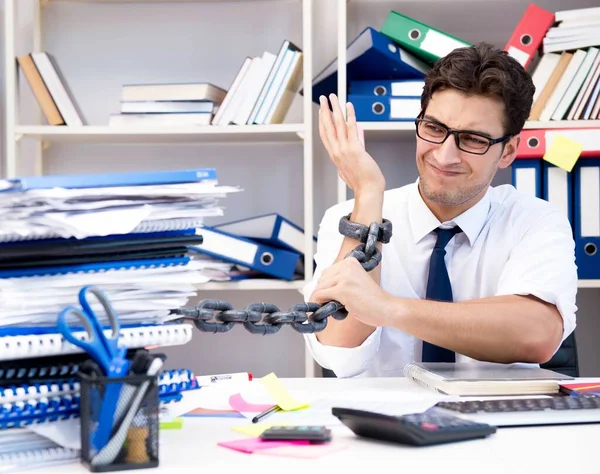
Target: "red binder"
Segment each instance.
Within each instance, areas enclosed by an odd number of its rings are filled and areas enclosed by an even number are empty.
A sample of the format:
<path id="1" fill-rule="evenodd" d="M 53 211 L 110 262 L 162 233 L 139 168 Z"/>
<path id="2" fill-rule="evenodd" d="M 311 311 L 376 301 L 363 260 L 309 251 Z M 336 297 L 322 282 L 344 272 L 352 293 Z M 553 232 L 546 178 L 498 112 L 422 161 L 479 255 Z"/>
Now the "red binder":
<path id="1" fill-rule="evenodd" d="M 521 139 L 517 154 L 517 158 L 541 158 L 545 154 L 547 147 L 551 144 L 554 137 L 559 134 L 578 142 L 583 145 L 583 150 L 580 156 L 591 156 L 600 157 L 600 127 L 596 128 L 579 128 L 557 129 L 539 129 L 523 130 L 520 135 Z"/>
<path id="2" fill-rule="evenodd" d="M 527 8 L 516 27 L 504 49 L 522 65 L 526 69 L 541 45 L 544 37 L 555 21 L 555 17 L 554 13 L 543 9 L 531 3 Z"/>

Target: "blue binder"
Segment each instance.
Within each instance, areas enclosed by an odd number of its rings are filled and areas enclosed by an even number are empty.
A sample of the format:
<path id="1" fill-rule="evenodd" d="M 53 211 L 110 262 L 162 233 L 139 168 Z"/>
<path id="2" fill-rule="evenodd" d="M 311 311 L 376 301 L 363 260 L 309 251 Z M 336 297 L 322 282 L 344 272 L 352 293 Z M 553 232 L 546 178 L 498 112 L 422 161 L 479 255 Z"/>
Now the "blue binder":
<path id="1" fill-rule="evenodd" d="M 347 82 L 359 80 L 388 79 L 422 79 L 431 67 L 411 54 L 401 49 L 398 45 L 382 34 L 371 27 L 367 27 L 347 46 Z M 313 88 L 312 99 L 315 103 L 319 103 L 319 96 L 337 92 L 337 57 L 313 79 Z"/>
<path id="2" fill-rule="evenodd" d="M 574 168 L 574 231 L 576 264 L 578 268 L 578 279 L 600 279 L 600 158 L 580 158 Z"/>
<path id="3" fill-rule="evenodd" d="M 543 198 L 542 179 L 542 158 L 536 158 L 534 159 L 516 159 L 513 163 L 511 167 L 512 185 L 520 192 L 539 198 Z"/>
<path id="4" fill-rule="evenodd" d="M 213 228 L 245 238 L 255 240 L 261 243 L 291 250 L 303 254 L 305 246 L 304 239 L 304 230 L 300 227 L 284 217 L 276 213 L 270 213 L 230 222 L 214 226 Z M 316 244 L 317 238 L 313 236 L 313 240 Z"/>
<path id="5" fill-rule="evenodd" d="M 378 80 L 368 80 L 350 81 L 349 93 L 353 94 L 382 96 L 421 97 L 424 85 L 424 80 L 419 79 L 387 80 L 382 79 Z"/>
<path id="6" fill-rule="evenodd" d="M 205 226 L 196 230 L 204 238 L 201 246 L 190 246 L 190 250 L 206 254 L 215 258 L 223 260 L 281 279 L 292 280 L 301 254 L 267 245 L 213 228 Z"/>
<path id="7" fill-rule="evenodd" d="M 569 220 L 572 226 L 573 224 L 573 178 L 572 174 L 563 169 L 543 160 L 542 167 L 543 183 L 542 187 L 543 191 L 543 199 L 558 207 Z"/>
<path id="8" fill-rule="evenodd" d="M 394 121 L 413 122 L 417 117 L 421 111 L 421 104 L 420 97 L 397 97 L 348 94 L 348 101 L 352 103 L 355 109 L 357 121 Z"/>
<path id="9" fill-rule="evenodd" d="M 23 191 L 34 189 L 66 188 L 72 189 L 129 186 L 156 185 L 190 183 L 212 181 L 217 181 L 216 170 L 212 168 L 201 168 L 203 169 L 173 170 L 154 172 L 88 174 L 34 176 L 0 180 L 0 191 L 4 192 L 11 191 Z"/>

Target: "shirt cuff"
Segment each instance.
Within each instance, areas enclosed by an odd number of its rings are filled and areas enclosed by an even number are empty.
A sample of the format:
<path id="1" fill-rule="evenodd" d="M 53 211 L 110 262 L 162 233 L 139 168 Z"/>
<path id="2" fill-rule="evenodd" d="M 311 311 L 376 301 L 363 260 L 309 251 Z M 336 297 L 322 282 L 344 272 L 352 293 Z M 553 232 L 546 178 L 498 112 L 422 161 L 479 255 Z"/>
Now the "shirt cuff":
<path id="1" fill-rule="evenodd" d="M 317 363 L 324 368 L 332 370 L 338 378 L 344 378 L 353 377 L 359 375 L 367 370 L 379 348 L 381 336 L 381 327 L 378 327 L 360 346 L 352 348 L 339 347 L 326 345 L 319 342 L 315 334 L 306 334 L 304 335 L 309 351 Z"/>

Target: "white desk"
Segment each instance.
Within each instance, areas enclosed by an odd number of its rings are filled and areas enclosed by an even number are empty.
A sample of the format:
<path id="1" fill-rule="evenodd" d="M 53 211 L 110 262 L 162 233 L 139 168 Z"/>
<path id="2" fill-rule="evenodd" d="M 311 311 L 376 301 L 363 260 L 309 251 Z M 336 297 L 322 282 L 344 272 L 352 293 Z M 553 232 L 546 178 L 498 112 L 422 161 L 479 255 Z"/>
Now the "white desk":
<path id="1" fill-rule="evenodd" d="M 428 447 L 413 447 L 359 438 L 342 425 L 333 429 L 333 441 L 348 444 L 347 449 L 316 459 L 296 459 L 238 452 L 216 445 L 220 441 L 244 438 L 242 434 L 232 431 L 231 427 L 250 422 L 249 420 L 226 418 L 185 418 L 183 430 L 163 430 L 160 434 L 160 466 L 154 469 L 129 471 L 144 473 L 199 473 L 214 472 L 217 467 L 232 467 L 244 472 L 278 473 L 300 472 L 342 474 L 351 473 L 385 474 L 426 473 L 450 474 L 491 473 L 587 473 L 598 472 L 600 424 L 500 429 L 488 438 Z M 352 391 L 372 389 L 387 398 L 409 394 L 432 396 L 430 392 L 405 379 L 397 378 L 357 379 L 280 379 L 288 389 L 319 392 L 339 391 L 346 400 Z M 44 474 L 72 474 L 90 472 L 83 466 L 76 463 L 43 469 Z"/>

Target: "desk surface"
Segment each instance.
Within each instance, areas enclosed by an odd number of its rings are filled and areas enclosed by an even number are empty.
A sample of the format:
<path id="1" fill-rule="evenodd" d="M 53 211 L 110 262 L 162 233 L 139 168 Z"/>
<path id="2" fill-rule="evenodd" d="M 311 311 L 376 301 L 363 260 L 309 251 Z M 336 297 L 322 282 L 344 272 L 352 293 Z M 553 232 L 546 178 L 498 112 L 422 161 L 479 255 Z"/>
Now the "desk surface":
<path id="1" fill-rule="evenodd" d="M 201 473 L 212 467 L 235 467 L 252 472 L 297 472 L 366 473 L 369 468 L 397 473 L 413 469 L 425 473 L 461 474 L 478 473 L 515 473 L 598 472 L 600 428 L 599 424 L 516 428 L 502 428 L 489 438 L 429 447 L 413 447 L 359 438 L 344 426 L 333 428 L 334 442 L 348 444 L 347 449 L 316 459 L 296 459 L 243 453 L 217 446 L 218 441 L 238 439 L 245 436 L 230 430 L 234 426 L 250 422 L 249 420 L 221 418 L 185 418 L 183 429 L 160 431 L 160 466 L 154 469 L 129 471 L 144 473 Z M 288 389 L 314 392 L 316 394 L 338 392 L 348 399 L 348 393 L 373 391 L 387 400 L 408 395 L 431 397 L 430 392 L 405 379 L 397 378 L 357 379 L 280 379 Z M 75 463 L 43 469 L 44 474 L 72 474 L 89 472 L 83 465 Z"/>

